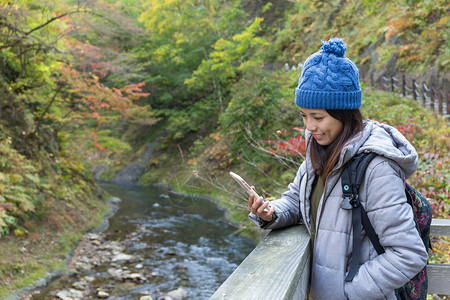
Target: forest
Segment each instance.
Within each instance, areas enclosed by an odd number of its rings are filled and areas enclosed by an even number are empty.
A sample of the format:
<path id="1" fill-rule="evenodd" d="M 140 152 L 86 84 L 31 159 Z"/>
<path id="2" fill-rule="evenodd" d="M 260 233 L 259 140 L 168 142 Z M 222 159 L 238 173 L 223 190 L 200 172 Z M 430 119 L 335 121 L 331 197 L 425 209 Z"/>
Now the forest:
<path id="1" fill-rule="evenodd" d="M 41 0 L 0 0 L 0 297 L 29 284 L 51 270 L 64 267 L 65 258 L 83 234 L 98 224 L 108 209 L 105 201 L 108 197 L 96 184 L 96 180 L 111 180 L 118 171 L 139 157 L 148 144 L 159 141 L 139 180 L 140 184 L 167 184 L 180 192 L 213 196 L 228 212 L 228 219 L 240 225 L 239 233 L 257 238 L 257 234 L 248 221 L 245 195 L 235 192 L 235 183 L 227 173 L 231 171 L 241 174 L 268 199 L 276 199 L 292 180 L 305 154 L 304 127 L 294 101 L 294 92 L 304 59 L 320 49 L 320 42 L 336 36 L 343 38 L 348 46 L 346 54 L 359 67 L 363 96 L 362 111 L 365 117 L 396 126 L 416 148 L 420 156 L 419 169 L 408 181 L 432 202 L 434 217 L 449 218 L 450 152 L 449 116 L 425 107 L 423 103 L 383 90 L 373 82 L 380 82 L 383 76 L 406 76 L 441 91 L 448 103 L 450 62 L 448 1 L 440 0 L 347 0 L 292 0 L 278 1 L 256 0 Z M 434 242 L 433 261 L 449 263 L 449 239 L 443 238 Z"/>

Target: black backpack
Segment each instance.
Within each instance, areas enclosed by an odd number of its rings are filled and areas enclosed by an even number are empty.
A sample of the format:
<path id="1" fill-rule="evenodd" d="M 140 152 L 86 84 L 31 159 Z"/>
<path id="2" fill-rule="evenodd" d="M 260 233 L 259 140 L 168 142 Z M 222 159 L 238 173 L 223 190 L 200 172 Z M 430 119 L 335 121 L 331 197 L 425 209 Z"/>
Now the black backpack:
<path id="1" fill-rule="evenodd" d="M 359 194 L 359 190 L 367 167 L 370 162 L 377 154 L 372 152 L 365 152 L 356 155 L 347 163 L 341 176 L 341 180 L 343 193 L 343 201 L 340 208 L 352 210 L 352 219 L 353 237 L 357 237 L 361 236 L 361 231 L 363 226 L 372 244 L 379 255 L 385 252 L 384 248 L 382 247 L 364 208 L 360 205 Z M 408 184 L 406 184 L 405 192 L 407 197 L 407 201 L 413 208 L 415 224 L 428 251 L 431 247 L 429 235 L 430 231 L 432 216 L 432 209 L 430 204 L 427 199 L 416 190 Z M 428 283 L 426 267 L 403 286 L 395 290 L 397 299 L 426 299 L 427 293 Z M 353 243 L 352 260 L 345 281 L 352 281 L 359 268 L 359 261 L 361 253 L 361 240 L 358 238 L 353 238 Z"/>

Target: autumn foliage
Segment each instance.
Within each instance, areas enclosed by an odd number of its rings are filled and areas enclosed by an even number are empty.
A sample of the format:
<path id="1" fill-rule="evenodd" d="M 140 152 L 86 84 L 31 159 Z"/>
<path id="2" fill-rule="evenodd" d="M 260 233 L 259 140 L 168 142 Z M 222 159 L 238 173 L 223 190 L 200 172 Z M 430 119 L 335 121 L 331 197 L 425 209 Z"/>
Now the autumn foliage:
<path id="1" fill-rule="evenodd" d="M 110 117 L 117 118 L 123 118 L 128 120 L 132 120 L 136 117 L 131 112 L 136 111 L 150 112 L 148 107 L 139 106 L 134 104 L 134 101 L 142 97 L 146 97 L 151 94 L 142 92 L 142 87 L 145 83 L 130 84 L 120 88 L 114 87 L 110 88 L 101 83 L 99 77 L 91 73 L 83 73 L 73 68 L 65 66 L 61 68 L 61 76 L 58 80 L 68 85 L 66 92 L 71 96 L 66 104 L 68 109 L 74 113 L 67 119 L 71 121 L 79 119 L 89 118 L 101 121 L 102 118 L 106 119 Z M 153 122 L 156 120 L 149 117 L 139 120 L 145 123 Z"/>
<path id="2" fill-rule="evenodd" d="M 302 135 L 294 137 L 290 137 L 285 140 L 263 140 L 264 143 L 270 146 L 270 150 L 269 150 L 272 155 L 280 155 L 285 156 L 289 155 L 294 156 L 300 156 L 304 157 L 306 153 L 306 142 Z M 282 131 L 281 130 L 277 131 L 277 135 L 285 135 L 290 134 L 288 130 Z M 299 128 L 294 128 L 294 130 L 302 132 L 303 130 Z"/>

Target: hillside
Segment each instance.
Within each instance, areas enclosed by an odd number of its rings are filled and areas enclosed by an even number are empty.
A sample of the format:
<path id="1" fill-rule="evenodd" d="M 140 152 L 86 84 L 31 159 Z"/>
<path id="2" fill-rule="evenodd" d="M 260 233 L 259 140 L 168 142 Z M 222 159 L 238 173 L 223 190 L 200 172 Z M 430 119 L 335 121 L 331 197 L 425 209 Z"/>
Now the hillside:
<path id="1" fill-rule="evenodd" d="M 24 286 L 51 270 L 64 269 L 64 259 L 81 234 L 95 226 L 107 209 L 104 200 L 108 197 L 96 188 L 93 172 L 101 169 L 101 179 L 111 179 L 157 140 L 158 144 L 143 170 L 139 183 L 165 183 L 187 193 L 215 195 L 229 210 L 229 216 L 247 232 L 245 196 L 233 193 L 235 182 L 226 174 L 231 170 L 241 173 L 267 197 L 277 197 L 294 176 L 297 166 L 302 160 L 302 124 L 293 101 L 293 94 L 304 59 L 320 48 L 320 41 L 336 36 L 342 37 L 349 47 L 345 54 L 359 66 L 364 93 L 363 112 L 367 117 L 390 123 L 400 129 L 421 153 L 419 170 L 411 180 L 433 203 L 435 216 L 449 218 L 449 135 L 449 120 L 416 102 L 380 91 L 382 76 L 397 75 L 423 82 L 447 95 L 449 84 L 449 2 L 444 0 L 428 1 L 407 0 L 265 1 L 248 0 L 172 1 L 103 0 L 91 1 L 48 1 L 44 4 L 26 0 L 11 1 L 0 0 L 0 150 L 2 154 L 0 168 L 0 269 L 1 295 Z M 437 251 L 436 260 L 450 260 Z"/>

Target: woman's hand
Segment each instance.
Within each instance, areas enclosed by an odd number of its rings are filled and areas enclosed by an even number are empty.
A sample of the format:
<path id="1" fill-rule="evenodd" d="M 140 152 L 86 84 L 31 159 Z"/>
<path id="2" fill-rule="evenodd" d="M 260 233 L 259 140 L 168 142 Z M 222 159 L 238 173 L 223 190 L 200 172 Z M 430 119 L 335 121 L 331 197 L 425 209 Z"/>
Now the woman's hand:
<path id="1" fill-rule="evenodd" d="M 248 202 L 248 207 L 251 212 L 259 217 L 265 221 L 269 222 L 272 221 L 274 210 L 273 206 L 269 206 L 269 201 L 265 201 L 262 197 L 257 198 L 252 194 L 250 194 Z M 253 186 L 250 188 L 255 189 Z"/>

